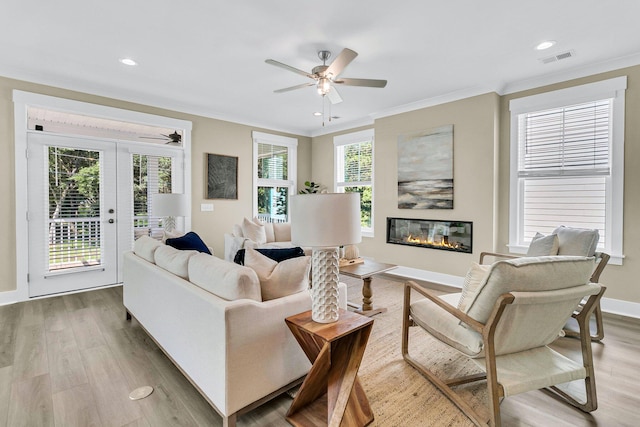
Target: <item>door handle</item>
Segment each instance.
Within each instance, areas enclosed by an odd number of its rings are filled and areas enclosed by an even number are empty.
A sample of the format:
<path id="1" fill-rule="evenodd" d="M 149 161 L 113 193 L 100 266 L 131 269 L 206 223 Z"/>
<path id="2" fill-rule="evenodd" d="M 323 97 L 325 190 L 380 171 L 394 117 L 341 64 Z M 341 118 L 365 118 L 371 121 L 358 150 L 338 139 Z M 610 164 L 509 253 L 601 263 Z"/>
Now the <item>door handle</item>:
<path id="1" fill-rule="evenodd" d="M 108 223 L 113 224 L 115 222 L 114 219 L 110 219 L 109 218 Z"/>

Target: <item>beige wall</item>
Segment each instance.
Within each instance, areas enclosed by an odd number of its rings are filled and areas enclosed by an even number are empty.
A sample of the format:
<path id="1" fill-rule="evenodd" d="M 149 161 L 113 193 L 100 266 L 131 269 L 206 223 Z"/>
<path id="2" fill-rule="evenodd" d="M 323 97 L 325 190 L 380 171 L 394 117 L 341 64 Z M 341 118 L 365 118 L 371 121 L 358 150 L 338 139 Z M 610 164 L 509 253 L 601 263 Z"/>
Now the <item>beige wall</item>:
<path id="1" fill-rule="evenodd" d="M 624 75 L 629 76 L 626 100 L 625 151 L 625 201 L 624 252 L 626 256 L 623 266 L 608 266 L 602 276 L 602 282 L 608 286 L 606 297 L 640 303 L 640 286 L 635 285 L 640 273 L 640 248 L 636 243 L 640 237 L 640 226 L 633 218 L 640 207 L 640 196 L 633 184 L 640 181 L 640 123 L 635 118 L 640 115 L 640 65 L 612 72 L 500 97 L 492 93 L 375 120 L 375 238 L 364 238 L 360 248 L 363 255 L 411 267 L 463 275 L 481 251 L 494 250 L 505 251 L 508 237 L 509 153 L 509 101 L 515 98 Z M 251 165 L 252 151 L 251 132 L 258 129 L 243 125 L 149 107 L 0 77 L 0 141 L 3 151 L 0 161 L 0 235 L 5 237 L 0 243 L 0 292 L 15 289 L 15 244 L 13 115 L 12 90 L 17 89 L 193 121 L 192 149 L 193 227 L 220 256 L 223 252 L 223 233 L 242 217 L 251 215 Z M 397 210 L 397 139 L 399 135 L 433 128 L 448 124 L 454 125 L 454 210 Z M 386 218 L 391 216 L 474 221 L 473 255 L 385 244 Z M 204 202 L 204 152 L 239 156 L 239 197 L 237 201 L 214 200 L 214 212 L 200 212 L 200 203 Z M 298 137 L 298 187 L 310 179 L 333 188 L 333 134 L 312 138 Z"/>
<path id="2" fill-rule="evenodd" d="M 359 246 L 361 254 L 385 262 L 395 263 L 400 265 L 458 275 L 464 275 L 472 261 L 477 261 L 479 252 L 492 249 L 495 237 L 494 218 L 494 207 L 496 196 L 497 120 L 499 109 L 499 97 L 494 93 L 484 95 L 379 119 L 374 122 L 375 135 L 374 158 L 375 171 L 374 182 L 374 238 L 364 238 Z M 399 135 L 413 133 L 453 123 L 454 130 L 454 210 L 414 210 L 397 208 L 397 141 Z M 397 245 L 386 244 L 386 217 L 399 217 L 444 220 L 461 220 L 474 222 L 473 254 L 467 254 Z M 313 179 L 332 188 L 334 183 L 333 170 L 333 138 L 336 134 L 313 138 Z"/>
<path id="3" fill-rule="evenodd" d="M 503 96 L 501 100 L 500 157 L 499 163 L 501 196 L 497 216 L 499 224 L 497 249 L 504 252 L 508 243 L 509 173 L 510 132 L 509 111 L 510 100 L 536 94 L 599 81 L 620 76 L 627 76 L 627 89 L 625 99 L 625 168 L 623 250 L 625 258 L 622 266 L 608 265 L 601 276 L 600 281 L 608 287 L 604 297 L 632 302 L 640 303 L 640 287 L 637 282 L 640 275 L 640 225 L 636 216 L 640 210 L 640 194 L 636 186 L 640 178 L 640 111 L 640 65 L 610 72 Z"/>
<path id="4" fill-rule="evenodd" d="M 232 225 L 246 216 L 250 217 L 252 213 L 252 131 L 256 130 L 298 138 L 298 186 L 302 187 L 305 180 L 311 179 L 311 138 L 281 133 L 258 128 L 136 104 L 40 85 L 0 77 L 0 144 L 3 154 L 0 159 L 0 233 L 3 237 L 0 241 L 0 292 L 16 290 L 15 215 L 15 189 L 13 113 L 12 93 L 14 89 L 158 115 L 193 121 L 192 138 L 192 227 L 215 252 L 219 256 L 224 256 L 223 234 L 231 230 Z M 205 153 L 214 153 L 239 157 L 238 186 L 238 200 L 204 200 L 204 185 Z M 214 212 L 200 212 L 200 205 L 205 202 L 214 204 Z"/>

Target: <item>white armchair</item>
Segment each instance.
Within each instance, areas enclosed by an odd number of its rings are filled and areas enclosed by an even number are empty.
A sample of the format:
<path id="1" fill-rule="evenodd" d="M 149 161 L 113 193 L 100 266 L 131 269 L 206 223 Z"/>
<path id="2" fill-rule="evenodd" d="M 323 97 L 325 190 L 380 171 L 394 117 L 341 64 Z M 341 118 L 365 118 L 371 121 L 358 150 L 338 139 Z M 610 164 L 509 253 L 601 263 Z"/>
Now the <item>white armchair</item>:
<path id="1" fill-rule="evenodd" d="M 456 306 L 459 295 L 451 294 L 438 297 L 413 282 L 408 282 L 405 287 L 402 335 L 402 352 L 404 359 L 437 387 L 477 425 L 500 426 L 500 398 L 532 390 L 547 388 L 556 396 L 586 412 L 596 410 L 597 402 L 591 344 L 588 334 L 588 319 L 605 290 L 601 285 L 588 282 L 593 268 L 593 258 L 561 256 L 523 258 L 496 262 L 491 266 L 485 279 L 462 311 Z M 418 362 L 409 352 L 409 326 L 419 326 L 434 337 L 472 359 L 484 373 L 457 378 L 441 379 L 429 368 Z M 582 350 L 582 361 L 577 362 L 561 355 L 547 346 L 559 336 L 565 323 L 584 297 L 588 298 L 577 318 L 581 330 Z M 452 387 L 486 379 L 488 399 L 488 414 L 474 410 Z M 411 302 L 411 291 L 416 291 L 427 298 Z M 574 395 L 575 384 L 582 389 L 581 395 Z"/>

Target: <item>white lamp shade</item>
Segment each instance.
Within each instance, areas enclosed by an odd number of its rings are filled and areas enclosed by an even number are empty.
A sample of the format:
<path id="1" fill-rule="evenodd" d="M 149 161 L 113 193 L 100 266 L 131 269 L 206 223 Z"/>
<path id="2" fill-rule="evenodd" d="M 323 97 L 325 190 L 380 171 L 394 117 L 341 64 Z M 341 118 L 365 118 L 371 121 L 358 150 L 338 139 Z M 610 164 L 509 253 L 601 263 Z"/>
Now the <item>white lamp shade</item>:
<path id="1" fill-rule="evenodd" d="M 187 195 L 176 193 L 160 193 L 152 195 L 152 211 L 154 216 L 161 217 L 181 217 L 189 215 Z"/>
<path id="2" fill-rule="evenodd" d="M 360 193 L 318 193 L 312 194 L 292 195 L 291 200 L 291 233 L 292 243 L 296 245 L 314 247 L 335 247 L 343 245 L 361 243 Z"/>

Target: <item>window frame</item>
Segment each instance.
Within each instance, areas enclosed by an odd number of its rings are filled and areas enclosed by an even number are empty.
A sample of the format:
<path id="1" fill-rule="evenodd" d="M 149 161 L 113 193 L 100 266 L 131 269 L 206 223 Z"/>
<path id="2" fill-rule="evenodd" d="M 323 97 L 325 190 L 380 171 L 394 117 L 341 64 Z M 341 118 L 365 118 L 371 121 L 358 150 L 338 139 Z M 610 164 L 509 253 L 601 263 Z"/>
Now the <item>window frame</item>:
<path id="1" fill-rule="evenodd" d="M 373 128 L 336 136 L 333 138 L 334 150 L 334 192 L 339 193 L 344 192 L 344 187 L 360 187 L 369 186 L 371 189 L 371 227 L 362 227 L 361 230 L 362 237 L 374 237 L 375 221 L 374 209 L 375 201 L 374 203 L 375 191 L 374 185 L 375 175 L 375 133 Z M 351 145 L 371 141 L 371 181 L 348 182 L 339 181 L 338 173 L 345 168 L 341 163 L 343 159 L 338 156 L 339 148 L 347 145 Z"/>
<path id="2" fill-rule="evenodd" d="M 252 206 L 253 218 L 258 217 L 258 187 L 262 186 L 267 187 L 289 187 L 289 198 L 296 193 L 297 173 L 297 152 L 298 140 L 294 138 L 254 131 L 252 132 L 253 146 L 253 168 L 252 172 L 253 180 L 253 199 Z M 287 170 L 288 180 L 283 180 L 258 178 L 258 145 L 260 143 L 273 145 L 286 146 L 288 151 L 287 156 Z M 288 210 L 287 215 L 288 220 L 290 221 L 290 213 Z"/>
<path id="3" fill-rule="evenodd" d="M 524 205 L 523 194 L 525 178 L 518 177 L 519 145 L 519 116 L 528 113 L 605 99 L 612 99 L 610 157 L 610 174 L 605 178 L 606 195 L 605 222 L 606 244 L 598 246 L 597 250 L 607 252 L 611 257 L 610 264 L 621 265 L 624 258 L 623 251 L 624 159 L 624 147 L 625 93 L 627 85 L 627 76 L 622 76 L 611 79 L 511 100 L 509 106 L 511 114 L 510 148 L 509 239 L 508 245 L 510 252 L 522 254 L 527 252 L 529 242 L 523 241 L 523 231 Z"/>

